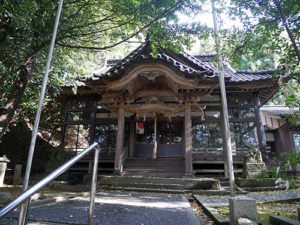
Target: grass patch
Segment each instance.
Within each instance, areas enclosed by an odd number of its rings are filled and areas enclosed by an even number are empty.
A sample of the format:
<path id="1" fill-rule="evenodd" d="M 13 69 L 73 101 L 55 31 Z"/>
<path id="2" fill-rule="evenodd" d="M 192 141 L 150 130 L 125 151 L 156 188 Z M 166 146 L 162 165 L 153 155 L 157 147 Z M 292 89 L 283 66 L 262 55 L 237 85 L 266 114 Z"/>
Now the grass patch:
<path id="1" fill-rule="evenodd" d="M 259 221 L 262 225 L 263 224 L 269 225 L 269 216 L 272 215 L 278 215 L 290 218 L 291 219 L 296 220 L 298 219 L 297 212 L 297 207 L 299 207 L 300 206 L 300 202 L 286 203 L 281 203 L 283 202 L 279 203 L 267 203 L 259 204 L 257 205 L 257 209 Z"/>
<path id="2" fill-rule="evenodd" d="M 300 206 L 300 202 L 296 200 L 296 202 L 289 203 L 281 202 L 280 203 L 276 202 L 257 204 L 257 210 L 259 223 L 265 225 L 270 225 L 269 220 L 269 216 L 274 215 L 278 215 L 290 218 L 291 219 L 296 220 L 298 219 L 297 212 L 297 207 L 299 207 Z M 214 207 L 217 209 L 218 213 L 225 216 L 229 216 L 229 207 Z"/>

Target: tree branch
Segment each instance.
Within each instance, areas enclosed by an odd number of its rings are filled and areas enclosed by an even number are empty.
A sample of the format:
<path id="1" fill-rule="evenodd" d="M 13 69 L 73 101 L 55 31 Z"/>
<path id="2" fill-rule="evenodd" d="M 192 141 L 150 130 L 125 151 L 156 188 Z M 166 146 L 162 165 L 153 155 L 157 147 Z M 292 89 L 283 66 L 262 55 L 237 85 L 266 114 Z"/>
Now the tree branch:
<path id="1" fill-rule="evenodd" d="M 73 45 L 66 44 L 61 42 L 57 42 L 57 44 L 63 47 L 78 49 L 95 50 L 104 50 L 115 47 L 127 41 L 135 36 L 140 33 L 151 25 L 155 22 L 167 15 L 175 10 L 185 2 L 183 0 L 179 0 L 174 6 L 169 9 L 164 10 L 164 12 L 151 21 L 136 32 L 135 32 L 124 39 L 114 44 L 102 47 L 89 46 Z"/>
<path id="2" fill-rule="evenodd" d="M 294 50 L 299 62 L 300 62 L 300 53 L 299 49 L 297 45 L 293 34 L 289 28 L 288 24 L 287 24 L 285 16 L 282 11 L 280 4 L 281 3 L 277 0 L 274 0 L 274 2 L 281 16 L 281 19 L 285 28 L 292 43 Z"/>
<path id="3" fill-rule="evenodd" d="M 131 19 L 125 22 L 120 24 L 117 26 L 108 27 L 108 28 L 100 30 L 96 30 L 89 32 L 81 33 L 81 34 L 79 33 L 75 36 L 81 37 L 92 34 L 96 34 L 104 32 L 110 30 L 115 29 L 121 27 L 130 23 L 134 18 Z M 58 40 L 62 40 L 62 39 L 74 37 L 74 35 L 67 35 L 57 39 Z M 60 33 L 67 33 L 68 31 L 67 32 L 63 31 L 63 32 Z M 70 29 L 69 31 L 71 31 Z"/>

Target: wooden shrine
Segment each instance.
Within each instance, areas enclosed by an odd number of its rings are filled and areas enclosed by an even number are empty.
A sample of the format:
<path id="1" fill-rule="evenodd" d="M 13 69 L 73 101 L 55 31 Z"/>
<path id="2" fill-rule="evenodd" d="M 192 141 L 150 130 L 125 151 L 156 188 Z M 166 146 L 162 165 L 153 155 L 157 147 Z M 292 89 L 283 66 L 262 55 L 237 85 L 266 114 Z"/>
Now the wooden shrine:
<path id="1" fill-rule="evenodd" d="M 94 141 L 101 143 L 102 150 L 100 160 L 104 172 L 112 168 L 114 173 L 132 175 L 181 177 L 195 174 L 222 173 L 226 172 L 226 149 L 223 139 L 224 135 L 223 128 L 218 72 L 213 63 L 214 55 L 192 56 L 186 53 L 176 54 L 166 49 L 158 48 L 158 55 L 153 55 L 148 41 L 123 59 L 109 61 L 96 73 L 91 76 L 83 78 L 78 83 L 77 95 L 73 94 L 71 85 L 64 84 L 62 94 L 66 99 L 66 117 L 63 130 L 66 149 L 71 153 L 77 153 Z M 237 71 L 228 66 L 225 70 L 225 79 L 232 140 L 233 158 L 238 172 L 238 166 L 242 164 L 243 154 L 249 149 L 244 145 L 245 141 L 264 150 L 265 138 L 261 117 L 260 106 L 273 96 L 279 87 L 275 78 L 274 71 Z"/>

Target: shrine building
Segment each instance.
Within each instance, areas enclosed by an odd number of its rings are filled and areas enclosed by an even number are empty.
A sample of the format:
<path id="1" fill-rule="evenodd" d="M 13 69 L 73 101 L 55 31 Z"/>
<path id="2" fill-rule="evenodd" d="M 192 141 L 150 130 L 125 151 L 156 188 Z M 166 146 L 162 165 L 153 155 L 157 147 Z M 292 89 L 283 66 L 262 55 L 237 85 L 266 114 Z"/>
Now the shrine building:
<path id="1" fill-rule="evenodd" d="M 100 164 L 99 168 L 102 173 L 112 173 L 124 175 L 175 177 L 198 175 L 226 175 L 226 146 L 224 142 L 224 130 L 219 81 L 219 73 L 214 63 L 215 55 L 201 55 L 193 56 L 186 53 L 176 54 L 169 50 L 158 47 L 158 54 L 154 56 L 149 42 L 146 42 L 121 60 L 110 60 L 96 73 L 91 76 L 83 78 L 78 83 L 77 94 L 73 93 L 71 85 L 63 85 L 62 95 L 66 103 L 66 112 L 63 130 L 63 140 L 66 144 L 66 150 L 72 154 L 76 154 L 95 141 L 101 143 Z M 248 149 L 245 143 L 249 143 L 263 150 L 266 145 L 265 133 L 261 115 L 260 107 L 273 96 L 278 89 L 278 85 L 274 70 L 262 71 L 243 71 L 235 70 L 226 64 L 225 77 L 234 166 L 236 174 L 242 171 L 243 155 Z M 92 157 L 82 160 L 82 166 L 88 170 Z"/>

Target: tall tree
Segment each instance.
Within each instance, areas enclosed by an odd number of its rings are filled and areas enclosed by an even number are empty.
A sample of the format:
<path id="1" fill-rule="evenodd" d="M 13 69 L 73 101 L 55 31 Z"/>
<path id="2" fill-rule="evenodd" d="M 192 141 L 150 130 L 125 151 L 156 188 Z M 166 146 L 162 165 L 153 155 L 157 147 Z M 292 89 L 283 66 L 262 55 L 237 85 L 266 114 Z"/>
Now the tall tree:
<path id="1" fill-rule="evenodd" d="M 286 100 L 286 105 L 300 108 L 299 90 L 300 70 L 300 31 L 300 5 L 298 0 L 231 0 L 231 6 L 227 7 L 228 13 L 232 19 L 242 21 L 242 27 L 235 27 L 224 32 L 225 39 L 224 44 L 227 50 L 226 54 L 232 62 L 240 65 L 243 59 L 242 55 L 248 55 L 252 56 L 259 55 L 262 51 L 263 55 L 274 57 L 274 62 L 278 61 L 276 67 L 282 75 L 280 81 L 285 81 L 280 84 L 285 91 L 280 92 Z M 291 80 L 286 83 L 287 79 Z"/>
<path id="2" fill-rule="evenodd" d="M 231 0 L 233 5 L 229 8 L 229 12 L 232 18 L 240 20 L 243 24 L 243 29 L 236 27 L 228 32 L 228 44 L 230 44 L 232 56 L 237 55 L 240 53 L 250 53 L 254 54 L 261 51 L 268 51 L 279 56 L 281 64 L 287 64 L 291 72 L 297 77 L 299 77 L 299 72 L 300 54 L 299 50 L 300 38 L 300 14 L 299 16 L 300 6 L 298 0 L 284 0 L 280 1 L 276 0 Z"/>
<path id="3" fill-rule="evenodd" d="M 159 42 L 164 46 L 168 46 L 178 51 L 184 45 L 190 45 L 189 33 L 199 33 L 203 30 L 201 26 L 191 25 L 193 29 L 187 29 L 184 24 L 178 25 L 176 11 L 183 11 L 200 10 L 196 0 L 171 0 L 165 1 L 149 0 L 65 0 L 56 43 L 62 50 L 57 49 L 61 55 L 56 54 L 56 60 L 58 64 L 65 54 L 79 50 L 100 51 L 110 49 L 133 38 L 141 39 L 148 33 L 152 33 L 154 42 Z M 50 0 L 1 0 L 0 17 L 0 80 L 1 84 L 0 91 L 0 139 L 19 108 L 29 82 L 35 82 L 39 85 L 40 74 L 44 65 L 47 51 L 50 41 L 58 2 Z"/>

